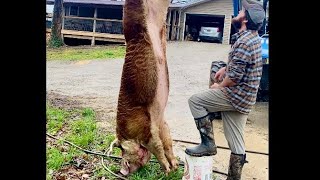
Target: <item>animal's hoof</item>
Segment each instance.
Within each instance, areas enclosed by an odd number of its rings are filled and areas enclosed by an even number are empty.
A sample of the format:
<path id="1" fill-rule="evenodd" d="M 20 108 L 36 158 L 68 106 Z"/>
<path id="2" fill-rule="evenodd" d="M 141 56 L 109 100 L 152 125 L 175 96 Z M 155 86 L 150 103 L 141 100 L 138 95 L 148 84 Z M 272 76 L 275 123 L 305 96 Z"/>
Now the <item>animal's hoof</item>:
<path id="1" fill-rule="evenodd" d="M 169 164 L 167 164 L 167 165 L 163 167 L 165 175 L 167 176 L 170 172 L 171 170 Z"/>
<path id="2" fill-rule="evenodd" d="M 171 169 L 174 171 L 178 168 L 179 164 L 177 160 L 176 159 L 172 159 L 174 160 L 171 160 Z"/>

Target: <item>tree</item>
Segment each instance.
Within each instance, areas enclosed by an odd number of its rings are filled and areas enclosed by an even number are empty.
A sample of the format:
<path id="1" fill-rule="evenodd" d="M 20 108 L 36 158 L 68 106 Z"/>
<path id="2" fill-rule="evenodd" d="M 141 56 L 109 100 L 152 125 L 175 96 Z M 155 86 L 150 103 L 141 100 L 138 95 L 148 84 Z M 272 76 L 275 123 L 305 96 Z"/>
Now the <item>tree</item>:
<path id="1" fill-rule="evenodd" d="M 55 0 L 54 4 L 53 15 L 52 24 L 50 41 L 49 42 L 49 46 L 54 47 L 59 47 L 63 45 L 64 44 L 63 41 L 61 33 L 62 25 L 62 16 L 63 4 L 63 0 Z"/>

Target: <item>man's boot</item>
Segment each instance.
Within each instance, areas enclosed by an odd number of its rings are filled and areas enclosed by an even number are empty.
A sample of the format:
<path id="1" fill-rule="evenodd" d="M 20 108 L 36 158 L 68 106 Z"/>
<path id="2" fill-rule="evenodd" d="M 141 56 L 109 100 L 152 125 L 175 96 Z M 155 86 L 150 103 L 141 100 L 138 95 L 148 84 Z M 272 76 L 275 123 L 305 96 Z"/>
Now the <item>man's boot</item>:
<path id="1" fill-rule="evenodd" d="M 246 163 L 249 161 L 246 161 L 246 154 L 242 155 L 243 154 L 237 154 L 231 153 L 230 158 L 229 165 L 228 176 L 226 180 L 241 180 L 241 176 L 242 170 L 244 163 Z"/>
<path id="2" fill-rule="evenodd" d="M 195 122 L 198 130 L 199 130 L 201 138 L 201 142 L 198 146 L 190 148 L 188 148 L 185 150 L 186 154 L 187 154 L 191 156 L 195 156 L 199 157 L 204 156 L 209 156 L 214 155 L 217 153 L 217 149 L 215 144 L 213 130 L 212 124 L 212 120 L 209 119 L 209 116 L 205 116 L 205 117 L 197 119 L 195 119 Z"/>

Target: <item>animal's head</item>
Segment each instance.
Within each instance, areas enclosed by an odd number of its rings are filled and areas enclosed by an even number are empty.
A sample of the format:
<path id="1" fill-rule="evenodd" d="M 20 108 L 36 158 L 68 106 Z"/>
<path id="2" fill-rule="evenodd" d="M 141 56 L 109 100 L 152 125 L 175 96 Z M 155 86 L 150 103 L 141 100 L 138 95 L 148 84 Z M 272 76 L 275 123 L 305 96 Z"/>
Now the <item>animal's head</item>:
<path id="1" fill-rule="evenodd" d="M 144 147 L 139 144 L 136 143 L 131 141 L 124 141 L 120 143 L 120 148 L 122 151 L 122 155 L 121 168 L 120 172 L 124 175 L 128 175 L 136 171 L 141 167 L 145 165 L 150 159 L 151 157 L 151 153 Z"/>

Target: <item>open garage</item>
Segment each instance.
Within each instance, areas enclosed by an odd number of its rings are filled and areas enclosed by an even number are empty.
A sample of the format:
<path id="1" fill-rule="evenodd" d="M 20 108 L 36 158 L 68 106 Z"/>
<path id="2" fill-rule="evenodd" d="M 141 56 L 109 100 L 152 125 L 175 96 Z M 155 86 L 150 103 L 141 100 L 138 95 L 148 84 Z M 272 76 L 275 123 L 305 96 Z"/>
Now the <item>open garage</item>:
<path id="1" fill-rule="evenodd" d="M 222 15 L 200 14 L 196 14 L 186 13 L 185 29 L 184 38 L 185 40 L 198 41 L 208 41 L 213 42 L 222 43 L 224 26 L 224 18 L 226 18 Z"/>
<path id="2" fill-rule="evenodd" d="M 178 26 L 180 24 L 179 40 L 195 41 L 199 41 L 199 34 L 202 35 L 204 40 L 210 39 L 214 42 L 225 44 L 229 44 L 231 29 L 231 18 L 234 13 L 233 0 L 200 0 L 196 1 L 192 1 L 195 3 L 189 3 L 181 7 L 180 11 L 181 17 L 179 16 Z M 220 40 L 216 40 L 216 38 L 210 38 L 210 36 L 215 36 L 217 35 L 211 31 L 218 31 L 219 36 Z M 172 23 L 169 23 L 171 26 L 176 24 Z M 201 27 L 206 27 L 202 30 L 201 32 Z M 200 42 L 202 38 L 201 36 L 200 35 Z M 218 27 L 218 29 L 213 27 Z M 170 11 L 174 11 L 173 9 Z"/>

